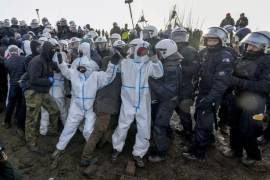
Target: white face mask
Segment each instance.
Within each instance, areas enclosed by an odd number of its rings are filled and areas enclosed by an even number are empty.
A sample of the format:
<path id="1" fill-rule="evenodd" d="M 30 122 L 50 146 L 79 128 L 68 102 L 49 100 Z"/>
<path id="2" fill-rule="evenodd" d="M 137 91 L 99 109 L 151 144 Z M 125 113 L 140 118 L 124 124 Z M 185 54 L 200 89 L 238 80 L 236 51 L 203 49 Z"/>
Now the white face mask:
<path id="1" fill-rule="evenodd" d="M 146 55 L 141 57 L 137 56 L 136 60 L 139 62 L 147 62 L 149 59 L 149 57 L 150 56 Z"/>

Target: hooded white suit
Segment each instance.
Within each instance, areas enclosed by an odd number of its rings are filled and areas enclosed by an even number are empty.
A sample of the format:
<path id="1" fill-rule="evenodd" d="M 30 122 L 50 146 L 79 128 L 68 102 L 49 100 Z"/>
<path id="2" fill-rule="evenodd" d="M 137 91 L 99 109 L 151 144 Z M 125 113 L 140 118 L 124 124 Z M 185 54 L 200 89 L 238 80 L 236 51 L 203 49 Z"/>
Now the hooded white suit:
<path id="1" fill-rule="evenodd" d="M 117 65 L 109 64 L 106 72 L 99 71 L 101 72 L 95 71 L 98 69 L 98 65 L 92 60 L 88 60 L 87 55 L 76 59 L 76 67 L 83 66 L 88 70 L 84 73 L 79 72 L 77 69 L 69 68 L 65 62 L 58 65 L 62 73 L 67 79 L 71 80 L 72 86 L 72 96 L 71 103 L 67 120 L 58 142 L 56 146 L 58 150 L 64 150 L 68 143 L 75 133 L 79 126 L 82 120 L 85 119 L 85 123 L 83 133 L 84 137 L 87 141 L 94 128 L 95 118 L 95 114 L 93 111 L 93 105 L 95 98 L 97 90 L 107 85 L 112 82 L 115 77 L 117 69 Z"/>
<path id="2" fill-rule="evenodd" d="M 136 120 L 137 128 L 136 141 L 133 150 L 133 155 L 143 157 L 146 153 L 148 151 L 151 128 L 151 99 L 148 81 L 148 77 L 159 78 L 163 76 L 163 67 L 160 61 L 154 62 L 150 61 L 148 56 L 139 57 L 135 55 L 135 59 L 126 59 L 121 62 L 121 69 L 122 85 L 121 96 L 122 102 L 119 120 L 118 125 L 112 137 L 113 148 L 120 152 L 122 151 L 129 128 L 135 118 Z M 136 47 L 135 54 L 137 54 L 137 50 L 141 47 L 147 47 L 150 45 L 146 42 L 142 42 Z"/>

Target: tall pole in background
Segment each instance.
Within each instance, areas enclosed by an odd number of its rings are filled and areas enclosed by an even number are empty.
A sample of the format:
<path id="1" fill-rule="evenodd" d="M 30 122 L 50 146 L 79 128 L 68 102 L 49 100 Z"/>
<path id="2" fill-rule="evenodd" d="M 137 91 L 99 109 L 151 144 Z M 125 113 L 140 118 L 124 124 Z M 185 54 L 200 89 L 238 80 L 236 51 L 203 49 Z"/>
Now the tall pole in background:
<path id="1" fill-rule="evenodd" d="M 40 22 L 39 9 L 36 9 L 36 11 L 39 22 L 40 24 Z"/>
<path id="2" fill-rule="evenodd" d="M 132 4 L 133 0 L 125 0 L 125 3 L 129 5 L 130 14 L 132 22 L 133 29 L 135 29 L 133 18 L 131 6 L 131 2 Z"/>

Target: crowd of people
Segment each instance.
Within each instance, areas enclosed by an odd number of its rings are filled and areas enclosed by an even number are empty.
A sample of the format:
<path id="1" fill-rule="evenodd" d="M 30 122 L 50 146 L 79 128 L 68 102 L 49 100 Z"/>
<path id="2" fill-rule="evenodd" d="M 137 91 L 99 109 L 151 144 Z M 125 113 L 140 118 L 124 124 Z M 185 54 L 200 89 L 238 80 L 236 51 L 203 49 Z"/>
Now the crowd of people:
<path id="1" fill-rule="evenodd" d="M 259 31 L 253 32 L 244 25 L 241 19 L 237 31 L 227 25 L 235 26 L 234 22 L 227 17 L 220 27 L 210 27 L 203 35 L 203 45 L 199 50 L 189 45 L 189 32 L 183 27 L 169 28 L 160 37 L 156 26 L 147 26 L 130 31 L 127 25 L 122 29 L 114 22 L 110 35 L 104 31 L 98 33 L 86 25 L 84 29 L 77 28 L 75 22 L 71 21 L 69 27 L 63 17 L 59 22 L 56 29 L 52 27 L 47 18 L 42 18 L 42 26 L 37 20 L 33 20 L 29 28 L 23 20 L 19 26 L 17 18 L 12 18 L 10 27 L 8 19 L 0 24 L 0 35 L 1 39 L 0 50 L 0 81 L 1 111 L 5 110 L 4 127 L 9 130 L 12 126 L 12 117 L 16 117 L 16 131 L 18 136 L 25 140 L 28 151 L 42 156 L 46 153 L 45 148 L 38 145 L 37 141 L 38 135 L 59 137 L 55 150 L 51 156 L 54 162 L 58 162 L 74 134 L 80 130 L 86 142 L 81 156 L 80 166 L 85 167 L 91 166 L 97 162 L 95 151 L 97 146 L 101 147 L 108 142 L 112 144 L 112 161 L 116 162 L 124 147 L 128 132 L 134 122 L 137 130 L 135 143 L 132 154 L 134 160 L 137 166 L 143 168 L 145 164 L 144 157 L 149 152 L 148 161 L 156 164 L 166 159 L 174 129 L 170 127 L 171 119 L 175 111 L 184 129 L 176 131 L 183 139 L 186 145 L 186 152 L 182 154 L 185 159 L 202 161 L 206 159 L 207 150 L 215 141 L 214 130 L 229 134 L 230 146 L 222 151 L 223 156 L 234 158 L 240 158 L 242 163 L 247 166 L 257 165 L 263 158 L 258 144 L 270 139 L 270 126 L 263 130 L 263 124 L 269 118 L 270 62 L 269 50 L 270 44 L 270 31 Z M 191 113 L 191 106 L 195 106 L 195 114 Z"/>

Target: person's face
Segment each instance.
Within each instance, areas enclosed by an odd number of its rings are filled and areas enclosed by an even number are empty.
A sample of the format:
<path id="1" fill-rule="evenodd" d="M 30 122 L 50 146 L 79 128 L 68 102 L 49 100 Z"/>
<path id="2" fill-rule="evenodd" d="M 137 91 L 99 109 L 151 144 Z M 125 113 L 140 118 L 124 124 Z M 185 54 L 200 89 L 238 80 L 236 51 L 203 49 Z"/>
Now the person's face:
<path id="1" fill-rule="evenodd" d="M 75 32 L 77 31 L 76 26 L 70 26 L 70 31 Z"/>
<path id="2" fill-rule="evenodd" d="M 111 38 L 111 42 L 112 46 L 114 43 L 115 42 L 119 39 L 113 38 Z"/>
<path id="3" fill-rule="evenodd" d="M 60 26 L 66 26 L 67 24 L 68 23 L 64 20 L 63 20 L 61 21 L 60 22 Z"/>
<path id="4" fill-rule="evenodd" d="M 207 41 L 207 46 L 212 47 L 217 46 L 219 43 L 219 39 L 215 38 L 208 38 Z"/>
<path id="5" fill-rule="evenodd" d="M 71 49 L 72 48 L 78 49 L 80 42 L 72 42 L 70 45 Z"/>
<path id="6" fill-rule="evenodd" d="M 42 23 L 44 27 L 47 23 L 47 20 L 45 19 L 44 20 L 43 18 Z"/>
<path id="7" fill-rule="evenodd" d="M 248 52 L 255 52 L 255 53 L 260 51 L 262 50 L 251 44 L 248 44 L 247 49 Z"/>
<path id="8" fill-rule="evenodd" d="M 62 44 L 61 49 L 62 47 L 62 51 L 68 51 L 68 46 L 66 44 Z"/>
<path id="9" fill-rule="evenodd" d="M 97 43 L 96 45 L 98 50 L 99 49 L 101 51 L 107 50 L 106 49 L 106 43 Z"/>
<path id="10" fill-rule="evenodd" d="M 147 30 L 143 30 L 143 39 L 146 40 L 151 38 L 151 35 L 149 31 Z"/>

